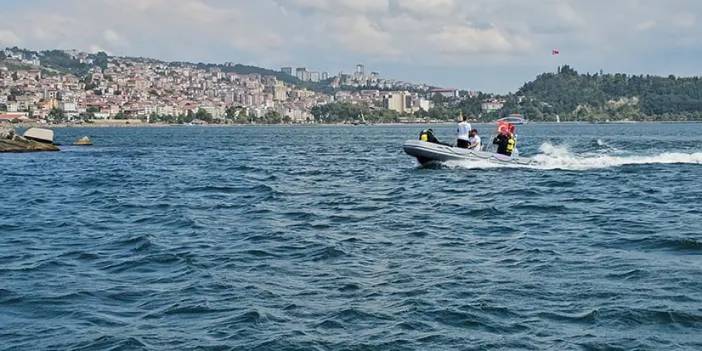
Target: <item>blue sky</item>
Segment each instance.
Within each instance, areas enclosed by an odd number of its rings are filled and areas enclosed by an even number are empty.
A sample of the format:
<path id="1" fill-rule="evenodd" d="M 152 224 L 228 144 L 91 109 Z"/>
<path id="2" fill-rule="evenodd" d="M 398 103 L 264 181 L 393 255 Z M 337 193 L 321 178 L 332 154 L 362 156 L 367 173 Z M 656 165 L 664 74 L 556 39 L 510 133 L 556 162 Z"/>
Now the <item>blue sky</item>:
<path id="1" fill-rule="evenodd" d="M 699 60 L 702 49 L 702 2 L 690 0 L 655 1 L 651 0 L 535 1 L 509 0 L 123 0 L 60 1 L 24 0 L 0 0 L 4 21 L 0 22 L 0 46 L 19 46 L 33 49 L 72 48 L 88 51 L 104 50 L 116 55 L 153 57 L 162 59 L 213 62 L 231 61 L 273 68 L 306 66 L 312 69 L 334 73 L 351 71 L 356 63 L 362 63 L 386 77 L 425 82 L 447 87 L 498 92 L 512 91 L 541 72 L 554 70 L 558 64 L 570 64 L 578 70 L 688 76 L 700 74 Z M 562 54 L 555 57 L 550 54 L 557 47 Z"/>

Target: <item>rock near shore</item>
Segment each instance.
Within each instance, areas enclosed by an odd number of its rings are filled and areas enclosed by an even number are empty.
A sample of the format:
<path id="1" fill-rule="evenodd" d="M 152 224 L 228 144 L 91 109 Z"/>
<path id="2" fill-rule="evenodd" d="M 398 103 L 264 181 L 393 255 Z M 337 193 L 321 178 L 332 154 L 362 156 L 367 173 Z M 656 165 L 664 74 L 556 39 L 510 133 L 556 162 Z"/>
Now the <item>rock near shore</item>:
<path id="1" fill-rule="evenodd" d="M 88 136 L 85 136 L 79 139 L 74 142 L 74 145 L 81 146 L 89 146 L 93 145 L 92 141 L 91 140 Z"/>
<path id="2" fill-rule="evenodd" d="M 58 147 L 49 143 L 43 143 L 27 139 L 16 134 L 13 128 L 4 128 L 0 127 L 0 152 L 29 152 L 52 151 L 59 151 Z"/>

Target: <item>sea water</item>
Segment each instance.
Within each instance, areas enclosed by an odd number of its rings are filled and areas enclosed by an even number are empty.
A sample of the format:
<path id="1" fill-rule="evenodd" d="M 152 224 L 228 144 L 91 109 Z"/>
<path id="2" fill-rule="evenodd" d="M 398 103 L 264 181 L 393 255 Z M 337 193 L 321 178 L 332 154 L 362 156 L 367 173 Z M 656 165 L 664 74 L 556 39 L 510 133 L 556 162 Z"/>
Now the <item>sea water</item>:
<path id="1" fill-rule="evenodd" d="M 701 349 L 702 343 L 702 124 L 547 125 L 534 124 L 518 128 L 520 155 L 536 159 L 536 165 L 520 167 L 470 162 L 456 162 L 424 169 L 402 151 L 403 140 L 416 138 L 423 126 L 203 127 L 56 129 L 56 140 L 64 144 L 60 153 L 0 154 L 0 348 L 4 350 L 289 350 L 652 349 Z M 454 126 L 434 126 L 437 136 L 450 142 Z M 92 147 L 70 147 L 72 141 L 87 134 L 95 141 Z M 486 143 L 495 126 L 477 125 Z"/>

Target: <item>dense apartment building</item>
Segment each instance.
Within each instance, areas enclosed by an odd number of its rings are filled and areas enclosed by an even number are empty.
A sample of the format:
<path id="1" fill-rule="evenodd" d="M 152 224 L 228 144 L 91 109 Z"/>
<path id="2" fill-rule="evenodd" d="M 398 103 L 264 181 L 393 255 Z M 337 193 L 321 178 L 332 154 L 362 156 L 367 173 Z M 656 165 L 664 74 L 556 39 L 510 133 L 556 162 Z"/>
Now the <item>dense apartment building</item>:
<path id="1" fill-rule="evenodd" d="M 225 72 L 218 68 L 199 68 L 195 65 L 142 61 L 124 58 L 111 58 L 105 70 L 94 66 L 83 79 L 70 74 L 43 75 L 40 68 L 12 71 L 0 65 L 0 102 L 8 112 L 26 112 L 27 116 L 39 119 L 46 118 L 52 109 L 61 109 L 68 118 L 75 118 L 83 113 L 89 112 L 97 118 L 112 118 L 120 114 L 133 118 L 144 118 L 152 114 L 167 115 L 182 115 L 202 109 L 208 112 L 215 118 L 224 118 L 228 106 L 235 106 L 254 117 L 260 117 L 271 111 L 278 112 L 296 122 L 308 122 L 311 118 L 309 111 L 314 105 L 331 102 L 332 97 L 298 88 L 278 80 L 274 77 L 255 74 L 240 74 Z"/>

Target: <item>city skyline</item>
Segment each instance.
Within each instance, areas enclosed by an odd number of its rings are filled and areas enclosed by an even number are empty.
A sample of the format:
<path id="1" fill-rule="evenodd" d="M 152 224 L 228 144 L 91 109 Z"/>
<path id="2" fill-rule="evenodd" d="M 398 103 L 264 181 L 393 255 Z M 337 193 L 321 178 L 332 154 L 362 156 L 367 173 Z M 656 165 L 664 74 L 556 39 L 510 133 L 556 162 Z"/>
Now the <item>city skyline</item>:
<path id="1" fill-rule="evenodd" d="M 239 66 L 228 63 L 221 65 L 207 65 L 179 62 L 165 62 L 151 59 L 109 56 L 102 52 L 94 54 L 72 50 L 49 50 L 37 52 L 14 48 L 0 50 L 0 121 L 18 121 L 41 120 L 47 122 L 125 120 L 134 119 L 151 123 L 159 122 L 180 123 L 308 123 L 323 122 L 329 116 L 318 108 L 330 104 L 343 109 L 354 106 L 384 111 L 383 116 L 397 120 L 410 120 L 430 113 L 434 105 L 433 100 L 437 94 L 450 98 L 460 98 L 456 89 L 437 89 L 426 85 L 381 78 L 378 72 L 366 73 L 364 64 L 357 64 L 353 74 L 339 74 L 324 82 L 319 79 L 328 76 L 327 72 L 308 71 L 305 67 L 297 67 L 293 73 L 292 67 L 284 67 L 278 72 L 247 66 Z M 343 118 L 355 118 L 359 113 L 343 113 Z"/>
<path id="2" fill-rule="evenodd" d="M 151 57 L 165 60 L 221 63 L 230 61 L 278 70 L 285 66 L 314 67 L 316 71 L 334 73 L 361 61 L 390 78 L 456 88 L 503 93 L 514 90 L 543 71 L 553 71 L 558 64 L 569 64 L 583 71 L 596 71 L 667 75 L 699 75 L 695 60 L 700 51 L 700 17 L 702 5 L 692 1 L 659 2 L 630 0 L 607 2 L 546 1 L 536 4 L 524 4 L 518 1 L 390 0 L 371 1 L 329 0 L 268 0 L 257 2 L 209 0 L 133 0 L 80 2 L 73 0 L 59 2 L 3 0 L 4 15 L 12 20 L 0 24 L 0 47 L 17 46 L 37 50 L 48 48 L 75 49 L 93 52 L 102 50 L 114 55 Z M 559 49 L 560 55 L 551 55 L 553 49 Z"/>

